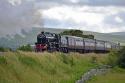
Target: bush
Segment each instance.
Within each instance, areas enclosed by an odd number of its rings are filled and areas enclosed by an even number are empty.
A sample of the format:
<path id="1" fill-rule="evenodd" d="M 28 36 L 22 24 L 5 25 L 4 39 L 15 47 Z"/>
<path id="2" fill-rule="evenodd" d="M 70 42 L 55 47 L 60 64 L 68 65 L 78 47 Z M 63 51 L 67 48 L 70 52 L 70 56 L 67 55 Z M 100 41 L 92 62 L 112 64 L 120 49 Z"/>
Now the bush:
<path id="1" fill-rule="evenodd" d="M 125 68 L 125 47 L 123 47 L 118 53 L 119 58 L 118 59 L 118 65 L 123 68 Z"/>
<path id="2" fill-rule="evenodd" d="M 118 56 L 119 58 L 118 53 L 116 50 L 112 50 L 109 54 L 108 59 L 108 64 L 112 66 L 113 67 L 117 65 L 118 65 Z"/>
<path id="3" fill-rule="evenodd" d="M 118 51 L 111 51 L 108 58 L 108 64 L 114 67 L 114 66 L 118 66 L 122 68 L 125 68 L 125 47 L 124 47 Z"/>
<path id="4" fill-rule="evenodd" d="M 66 54 L 61 54 L 63 63 L 68 64 L 69 62 L 68 56 L 64 55 Z"/>
<path id="5" fill-rule="evenodd" d="M 6 64 L 7 62 L 5 57 L 1 56 L 0 57 L 0 64 Z"/>
<path id="6" fill-rule="evenodd" d="M 4 48 L 2 47 L 0 47 L 0 51 L 3 52 L 4 52 Z"/>
<path id="7" fill-rule="evenodd" d="M 20 56 L 19 59 L 19 61 L 22 61 L 20 62 L 26 65 L 31 66 L 31 67 L 37 65 L 37 63 L 32 57 L 28 57 L 24 56 L 26 57 Z"/>
<path id="8" fill-rule="evenodd" d="M 68 64 L 71 66 L 75 65 L 75 63 L 73 57 L 70 57 L 64 54 L 61 54 L 62 59 L 63 63 Z"/>
<path id="9" fill-rule="evenodd" d="M 92 58 L 92 63 L 97 63 L 97 58 L 98 57 L 94 56 Z"/>
<path id="10" fill-rule="evenodd" d="M 32 47 L 28 44 L 26 45 L 21 46 L 17 49 L 23 51 L 27 51 L 31 52 L 32 51 Z"/>
<path id="11" fill-rule="evenodd" d="M 66 30 L 62 32 L 59 34 L 64 35 L 68 35 L 80 37 L 92 39 L 94 39 L 94 35 L 88 34 L 90 35 L 85 35 L 84 36 L 83 31 L 79 30 Z"/>
<path id="12" fill-rule="evenodd" d="M 0 47 L 0 52 L 6 52 L 11 51 L 11 49 L 2 47 Z"/>

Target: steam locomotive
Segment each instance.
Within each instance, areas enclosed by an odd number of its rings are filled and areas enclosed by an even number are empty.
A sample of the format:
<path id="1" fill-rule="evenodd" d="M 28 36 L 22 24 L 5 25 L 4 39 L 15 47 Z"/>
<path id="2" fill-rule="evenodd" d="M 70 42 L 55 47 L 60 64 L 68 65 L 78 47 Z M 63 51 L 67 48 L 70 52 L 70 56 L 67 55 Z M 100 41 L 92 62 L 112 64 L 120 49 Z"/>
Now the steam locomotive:
<path id="1" fill-rule="evenodd" d="M 58 51 L 66 53 L 71 52 L 78 52 L 82 53 L 95 52 L 108 52 L 113 49 L 118 50 L 120 48 L 120 44 L 119 43 L 115 43 L 107 41 L 99 40 L 95 39 L 91 39 L 79 37 L 66 35 L 62 35 L 48 32 L 42 32 L 41 34 L 37 36 L 37 42 L 35 44 L 35 51 L 38 52 L 42 52 L 46 50 L 47 51 L 53 52 L 54 51 Z"/>

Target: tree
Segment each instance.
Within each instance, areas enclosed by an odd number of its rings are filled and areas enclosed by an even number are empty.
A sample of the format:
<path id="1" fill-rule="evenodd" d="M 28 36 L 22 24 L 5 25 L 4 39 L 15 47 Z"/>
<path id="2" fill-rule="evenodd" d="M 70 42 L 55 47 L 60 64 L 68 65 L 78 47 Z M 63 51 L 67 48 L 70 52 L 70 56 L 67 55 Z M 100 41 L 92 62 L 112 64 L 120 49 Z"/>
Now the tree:
<path id="1" fill-rule="evenodd" d="M 111 50 L 111 51 L 108 56 L 108 65 L 112 66 L 113 67 L 117 66 L 118 64 L 118 60 L 119 56 L 118 55 L 118 51 L 114 50 Z"/>
<path id="2" fill-rule="evenodd" d="M 94 39 L 94 35 L 83 35 L 83 31 L 79 30 L 66 30 L 62 32 L 59 34 L 64 35 L 68 35 L 80 37 L 92 39 Z"/>
<path id="3" fill-rule="evenodd" d="M 125 47 L 121 47 L 123 48 L 118 51 L 116 50 L 112 50 L 109 55 L 108 57 L 109 61 L 108 59 L 108 64 L 114 67 L 114 66 L 118 66 L 122 68 L 125 68 Z"/>
<path id="4" fill-rule="evenodd" d="M 125 68 L 125 47 L 123 47 L 118 53 L 119 58 L 118 59 L 118 65 L 123 68 Z"/>
<path id="5" fill-rule="evenodd" d="M 12 50 L 10 48 L 0 47 L 0 52 L 7 52 Z"/>
<path id="6" fill-rule="evenodd" d="M 27 51 L 31 52 L 32 50 L 32 46 L 31 48 L 30 44 L 25 45 L 21 46 L 17 49 L 23 51 Z"/>

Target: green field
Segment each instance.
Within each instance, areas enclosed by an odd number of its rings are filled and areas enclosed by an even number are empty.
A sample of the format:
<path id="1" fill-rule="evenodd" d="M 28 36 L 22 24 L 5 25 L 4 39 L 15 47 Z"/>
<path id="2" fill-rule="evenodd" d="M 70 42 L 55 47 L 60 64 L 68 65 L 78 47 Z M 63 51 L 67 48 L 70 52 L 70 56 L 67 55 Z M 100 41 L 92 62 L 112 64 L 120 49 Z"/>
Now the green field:
<path id="1" fill-rule="evenodd" d="M 91 79 L 88 83 L 125 83 L 125 69 L 118 68 L 114 68 L 106 74 L 104 75 L 99 75 Z"/>
<path id="2" fill-rule="evenodd" d="M 7 52 L 3 54 L 1 54 L 0 59 L 0 83 L 75 83 L 76 80 L 80 79 L 81 75 L 82 75 L 87 71 L 92 68 L 96 67 L 98 65 L 104 64 L 105 62 L 106 54 L 93 54 L 95 53 L 88 54 L 84 54 L 72 53 L 68 54 L 58 53 L 41 53 L 27 52 L 23 52 L 17 51 L 19 52 Z M 93 64 L 93 59 L 96 59 L 96 62 L 94 63 Z M 3 55 L 5 56 L 2 56 Z"/>

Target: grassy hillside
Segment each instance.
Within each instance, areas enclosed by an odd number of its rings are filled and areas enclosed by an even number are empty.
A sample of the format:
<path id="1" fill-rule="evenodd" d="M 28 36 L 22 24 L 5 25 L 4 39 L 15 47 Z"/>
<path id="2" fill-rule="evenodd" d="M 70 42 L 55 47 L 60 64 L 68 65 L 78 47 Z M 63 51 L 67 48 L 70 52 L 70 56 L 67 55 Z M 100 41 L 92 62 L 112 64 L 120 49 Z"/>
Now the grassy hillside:
<path id="1" fill-rule="evenodd" d="M 120 42 L 122 44 L 120 45 L 125 45 L 125 35 L 124 34 L 120 34 L 120 31 L 119 33 L 115 35 L 111 33 L 103 33 L 93 32 L 87 31 L 83 31 L 83 33 L 87 34 L 91 34 L 95 36 L 95 39 L 104 40 L 106 41 L 117 42 L 115 43 Z M 122 33 L 122 32 L 121 31 L 121 33 Z"/>
<path id="2" fill-rule="evenodd" d="M 117 68 L 112 69 L 111 71 L 104 75 L 94 77 L 93 79 L 88 82 L 89 83 L 125 83 L 125 69 Z"/>
<path id="3" fill-rule="evenodd" d="M 83 54 L 85 55 L 74 53 L 67 54 L 59 53 L 45 53 L 23 52 L 7 52 L 5 53 L 0 55 L 0 83 L 73 83 L 78 79 L 79 79 L 82 74 L 88 70 L 92 68 L 102 64 L 105 63 L 106 54 L 97 54 L 99 55 L 93 54 Z M 96 63 L 93 63 L 93 58 L 96 59 Z M 2 56 L 3 55 L 5 56 Z"/>

